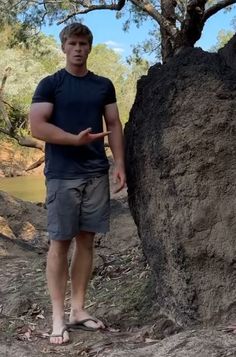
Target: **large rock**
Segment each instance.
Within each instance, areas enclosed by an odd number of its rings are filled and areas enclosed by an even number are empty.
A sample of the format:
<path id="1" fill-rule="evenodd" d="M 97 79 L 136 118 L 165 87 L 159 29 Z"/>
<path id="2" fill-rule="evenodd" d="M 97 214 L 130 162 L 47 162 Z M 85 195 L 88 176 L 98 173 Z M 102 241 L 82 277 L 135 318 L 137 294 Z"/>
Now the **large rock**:
<path id="1" fill-rule="evenodd" d="M 236 74 L 235 70 L 236 56 L 236 36 L 228 46 L 218 54 L 204 52 L 200 49 L 188 48 L 164 65 L 158 64 L 152 67 L 147 75 L 138 82 L 137 95 L 128 123 L 125 128 L 129 203 L 143 246 L 144 252 L 154 272 L 156 279 L 157 302 L 162 312 L 181 325 L 199 322 L 212 323 L 236 318 L 236 192 Z"/>

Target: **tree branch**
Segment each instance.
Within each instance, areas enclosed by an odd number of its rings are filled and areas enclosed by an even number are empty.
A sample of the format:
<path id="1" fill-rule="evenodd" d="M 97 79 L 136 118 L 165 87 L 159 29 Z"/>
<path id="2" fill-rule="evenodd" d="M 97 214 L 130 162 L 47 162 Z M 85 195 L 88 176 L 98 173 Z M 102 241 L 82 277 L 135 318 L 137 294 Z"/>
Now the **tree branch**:
<path id="1" fill-rule="evenodd" d="M 236 3 L 236 0 L 224 0 L 220 1 L 216 4 L 207 9 L 204 14 L 203 18 L 202 20 L 204 24 L 208 19 L 219 11 L 226 7 Z"/>
<path id="2" fill-rule="evenodd" d="M 73 12 L 65 17 L 65 18 L 57 22 L 57 25 L 59 25 L 65 22 L 76 15 L 89 13 L 89 12 L 97 10 L 106 10 L 104 9 L 120 11 L 124 6 L 126 0 L 118 0 L 118 2 L 117 3 L 113 2 L 110 4 L 106 4 L 92 5 L 86 0 L 80 0 L 75 3 L 79 5 L 84 8 L 82 9 L 78 9 Z"/>
<path id="3" fill-rule="evenodd" d="M 13 133 L 15 132 L 10 129 L 7 129 L 0 127 L 0 132 L 8 136 L 17 141 L 20 146 L 30 147 L 33 148 L 41 150 L 43 153 L 44 151 L 44 143 L 30 136 L 20 136 L 19 134 Z"/>
<path id="4" fill-rule="evenodd" d="M 7 112 L 4 105 L 3 94 L 4 89 L 5 87 L 6 81 L 8 77 L 9 76 L 11 71 L 11 67 L 7 67 L 5 70 L 1 84 L 0 91 L 0 111 L 2 114 L 4 120 L 7 126 L 7 129 L 10 131 L 12 129 L 12 125 Z"/>
<path id="5" fill-rule="evenodd" d="M 1 128 L 0 126 L 0 132 L 14 139 L 18 142 L 19 145 L 38 149 L 44 152 L 44 143 L 30 136 L 22 136 L 20 133 L 19 127 L 15 128 L 13 127 L 6 109 L 4 105 L 8 105 L 10 108 L 14 109 L 12 106 L 3 99 L 3 92 L 5 87 L 6 81 L 11 71 L 11 67 L 7 67 L 4 74 L 3 78 L 1 82 L 0 91 L 0 112 L 2 113 L 3 119 L 6 125 L 6 128 Z"/>
<path id="6" fill-rule="evenodd" d="M 2 97 L 3 92 L 6 82 L 7 79 L 10 74 L 11 70 L 11 67 L 7 67 L 5 70 L 5 71 L 2 81 L 0 89 L 0 94 Z"/>
<path id="7" fill-rule="evenodd" d="M 156 21 L 157 21 L 160 26 L 164 29 L 173 37 L 175 37 L 178 31 L 178 29 L 174 26 L 172 25 L 170 21 L 166 20 L 164 16 L 158 11 L 156 9 L 152 4 L 152 3 L 147 0 L 130 0 L 131 3 L 138 7 L 145 12 L 150 16 Z"/>
<path id="8" fill-rule="evenodd" d="M 29 171 L 34 169 L 40 166 L 42 165 L 40 164 L 43 164 L 45 160 L 45 158 L 43 155 L 41 158 L 27 168 L 26 169 L 25 171 Z"/>
<path id="9" fill-rule="evenodd" d="M 193 15 L 197 14 L 198 16 L 203 15 L 203 14 L 205 10 L 205 6 L 208 0 L 192 0 L 188 2 L 187 7 L 187 12 L 190 16 Z"/>
<path id="10" fill-rule="evenodd" d="M 27 147 L 35 148 L 40 150 L 44 152 L 44 143 L 30 136 L 24 136 L 26 137 L 21 136 L 17 136 L 14 138 L 18 141 L 19 145 Z"/>
<path id="11" fill-rule="evenodd" d="M 181 16 L 184 17 L 186 10 L 187 6 L 186 2 L 182 0 L 178 0 L 177 3 L 177 8 L 178 6 L 180 13 L 181 11 Z"/>

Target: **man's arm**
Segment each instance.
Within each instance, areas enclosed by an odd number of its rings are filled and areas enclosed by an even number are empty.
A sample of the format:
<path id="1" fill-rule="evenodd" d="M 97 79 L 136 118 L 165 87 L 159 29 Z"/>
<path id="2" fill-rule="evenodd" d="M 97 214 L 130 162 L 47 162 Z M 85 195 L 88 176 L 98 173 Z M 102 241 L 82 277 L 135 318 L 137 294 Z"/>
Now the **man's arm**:
<path id="1" fill-rule="evenodd" d="M 32 136 L 43 141 L 54 144 L 65 145 L 69 145 L 76 146 L 89 144 L 91 142 L 100 139 L 109 134 L 109 132 L 106 132 L 94 134 L 91 133 L 91 128 L 88 128 L 82 131 L 77 134 L 73 134 L 65 131 L 58 127 L 53 124 L 49 123 L 53 110 L 53 103 L 33 103 L 30 110 L 29 117 Z"/>
<path id="2" fill-rule="evenodd" d="M 108 137 L 109 145 L 111 149 L 113 156 L 115 165 L 114 172 L 114 178 L 119 181 L 117 188 L 114 192 L 119 192 L 125 186 L 126 180 L 125 170 L 124 157 L 124 143 L 122 127 L 119 117 L 118 107 L 116 103 L 112 103 L 105 106 L 104 118 L 106 123 L 107 129 L 110 133 Z"/>

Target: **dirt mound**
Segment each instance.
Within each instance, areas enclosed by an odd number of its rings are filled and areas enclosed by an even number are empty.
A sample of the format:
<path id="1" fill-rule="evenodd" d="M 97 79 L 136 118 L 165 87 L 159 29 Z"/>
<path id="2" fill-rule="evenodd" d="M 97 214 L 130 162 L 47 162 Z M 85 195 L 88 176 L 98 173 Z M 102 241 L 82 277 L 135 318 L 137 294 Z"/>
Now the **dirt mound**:
<path id="1" fill-rule="evenodd" d="M 158 64 L 151 68 L 148 75 L 139 81 L 137 95 L 126 130 L 128 187 L 130 207 L 138 229 L 145 253 L 155 275 L 156 281 L 157 302 L 165 314 L 181 325 L 201 322 L 212 324 L 232 318 L 236 318 L 235 299 L 236 291 L 236 272 L 235 267 L 236 247 L 235 243 L 236 227 L 236 120 L 236 75 L 234 66 L 236 62 L 236 36 L 229 47 L 218 54 L 207 53 L 198 48 L 188 48 L 164 65 Z"/>

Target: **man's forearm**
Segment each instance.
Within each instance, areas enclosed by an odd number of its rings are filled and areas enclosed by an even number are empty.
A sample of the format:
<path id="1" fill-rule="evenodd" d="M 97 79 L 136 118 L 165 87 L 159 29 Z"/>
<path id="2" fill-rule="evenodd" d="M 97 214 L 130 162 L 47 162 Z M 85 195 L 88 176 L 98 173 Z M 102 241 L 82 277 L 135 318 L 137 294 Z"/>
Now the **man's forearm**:
<path id="1" fill-rule="evenodd" d="M 65 131 L 58 127 L 50 123 L 46 122 L 43 123 L 39 123 L 41 124 L 36 126 L 31 125 L 31 130 L 32 136 L 48 143 L 62 145 L 76 145 L 77 135 L 75 135 Z"/>
<path id="2" fill-rule="evenodd" d="M 117 122 L 113 125 L 109 125 L 107 130 L 111 131 L 108 138 L 109 144 L 110 147 L 112 152 L 115 164 L 124 167 L 124 141 L 122 127 L 120 123 L 121 122 Z"/>

